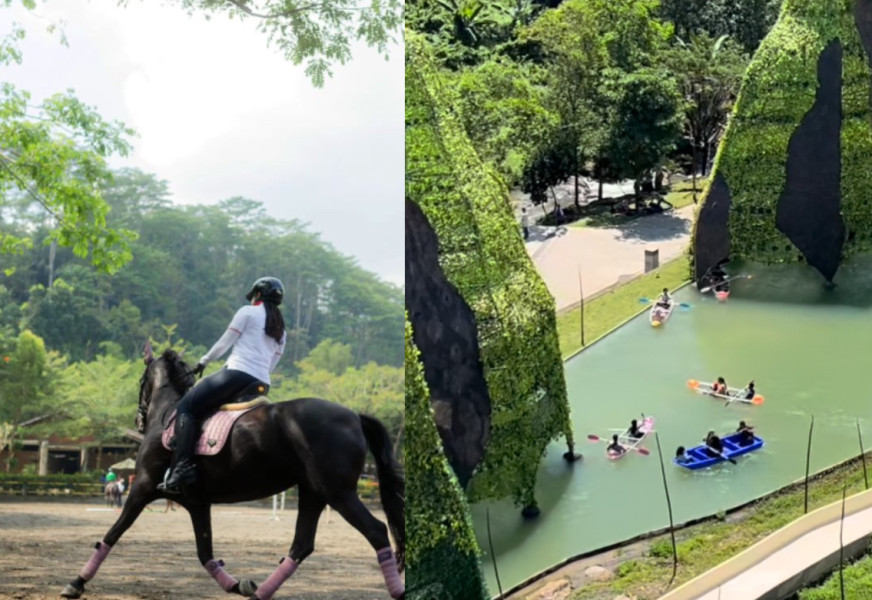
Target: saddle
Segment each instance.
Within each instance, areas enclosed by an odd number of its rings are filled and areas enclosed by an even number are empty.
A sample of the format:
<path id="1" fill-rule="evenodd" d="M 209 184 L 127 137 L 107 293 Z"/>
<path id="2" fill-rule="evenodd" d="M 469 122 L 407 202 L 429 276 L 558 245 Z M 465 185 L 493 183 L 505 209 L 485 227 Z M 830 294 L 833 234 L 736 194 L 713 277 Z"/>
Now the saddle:
<path id="1" fill-rule="evenodd" d="M 255 382 L 243 390 L 233 398 L 232 402 L 220 406 L 217 412 L 204 421 L 201 426 L 202 432 L 197 441 L 194 454 L 210 456 L 218 454 L 224 446 L 231 430 L 236 421 L 244 414 L 261 405 L 271 403 L 266 396 L 270 386 L 260 382 Z M 168 450 L 172 450 L 174 441 L 174 423 L 176 415 L 175 409 L 171 414 L 162 434 L 162 445 Z"/>

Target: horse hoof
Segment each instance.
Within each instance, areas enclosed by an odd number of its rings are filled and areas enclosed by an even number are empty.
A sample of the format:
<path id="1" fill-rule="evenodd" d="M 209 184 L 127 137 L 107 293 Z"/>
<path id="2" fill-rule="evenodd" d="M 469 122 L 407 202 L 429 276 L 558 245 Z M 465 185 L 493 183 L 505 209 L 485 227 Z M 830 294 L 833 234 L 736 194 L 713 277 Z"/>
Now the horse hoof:
<path id="1" fill-rule="evenodd" d="M 61 593 L 61 597 L 66 598 L 78 598 L 85 592 L 84 587 L 80 588 L 68 583 Z"/>
<path id="2" fill-rule="evenodd" d="M 239 580 L 237 593 L 243 596 L 255 597 L 255 600 L 259 600 L 254 596 L 257 586 L 255 582 L 251 580 L 245 579 Z"/>

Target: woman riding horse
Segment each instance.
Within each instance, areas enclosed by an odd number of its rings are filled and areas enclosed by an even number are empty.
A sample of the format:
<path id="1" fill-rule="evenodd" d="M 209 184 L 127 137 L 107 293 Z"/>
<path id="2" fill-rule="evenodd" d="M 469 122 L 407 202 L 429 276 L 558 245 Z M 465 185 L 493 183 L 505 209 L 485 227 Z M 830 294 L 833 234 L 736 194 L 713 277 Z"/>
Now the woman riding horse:
<path id="1" fill-rule="evenodd" d="M 170 471 L 164 483 L 158 485 L 158 489 L 170 493 L 181 494 L 181 486 L 193 484 L 197 480 L 196 467 L 192 459 L 201 423 L 216 410 L 250 385 L 259 381 L 268 389 L 270 376 L 283 352 L 286 337 L 283 318 L 278 308 L 283 298 L 284 288 L 280 280 L 272 276 L 256 280 L 245 298 L 252 303 L 238 310 L 224 334 L 200 360 L 192 373 L 201 375 L 207 364 L 225 354 L 228 349 L 234 348 L 223 369 L 207 377 L 198 385 L 192 388 L 179 402 L 175 420 L 175 447 Z"/>
<path id="2" fill-rule="evenodd" d="M 326 505 L 334 509 L 365 537 L 374 550 L 390 596 L 397 600 L 405 597 L 405 587 L 401 575 L 405 562 L 404 472 L 394 456 L 390 436 L 381 421 L 320 398 L 303 398 L 258 406 L 238 417 L 221 452 L 200 458 L 197 485 L 184 486 L 184 495 L 171 497 L 191 514 L 199 561 L 224 590 L 247 596 L 249 600 L 270 600 L 278 588 L 292 575 L 304 559 L 313 552 L 318 520 Z M 120 516 L 96 547 L 77 577 L 65 587 L 60 596 L 78 599 L 116 543 L 153 500 L 170 497 L 167 491 L 158 488 L 171 456 L 162 443 L 164 424 L 194 384 L 194 371 L 170 348 L 157 358 L 146 344 L 146 369 L 141 381 L 136 427 L 145 435 L 136 460 L 136 476 Z M 276 569 L 259 587 L 248 579 L 238 580 L 224 570 L 224 562 L 213 557 L 210 511 L 212 503 L 233 503 L 262 499 L 294 487 L 298 486 L 298 514 L 294 538 L 289 550 Z M 367 448 L 375 457 L 381 501 L 389 527 L 374 517 L 357 496 L 357 483 L 363 471 Z M 396 555 L 391 547 L 388 528 L 396 545 Z"/>

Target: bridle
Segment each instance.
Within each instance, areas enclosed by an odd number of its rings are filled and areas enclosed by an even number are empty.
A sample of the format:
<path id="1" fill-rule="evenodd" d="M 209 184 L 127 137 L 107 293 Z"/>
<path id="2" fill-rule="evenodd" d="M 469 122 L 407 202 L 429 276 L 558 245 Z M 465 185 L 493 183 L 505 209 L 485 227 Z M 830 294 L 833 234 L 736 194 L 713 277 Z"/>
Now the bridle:
<path id="1" fill-rule="evenodd" d="M 156 392 L 166 387 L 170 387 L 177 388 L 170 377 L 167 381 L 156 388 L 152 388 L 150 384 L 151 380 L 148 376 L 156 360 L 151 351 L 150 344 L 147 343 L 144 361 L 147 367 L 140 380 L 140 385 L 139 402 L 135 421 L 135 425 L 139 433 L 144 434 L 147 427 L 147 418 L 152 396 Z M 194 375 L 193 370 L 184 371 L 186 376 Z"/>

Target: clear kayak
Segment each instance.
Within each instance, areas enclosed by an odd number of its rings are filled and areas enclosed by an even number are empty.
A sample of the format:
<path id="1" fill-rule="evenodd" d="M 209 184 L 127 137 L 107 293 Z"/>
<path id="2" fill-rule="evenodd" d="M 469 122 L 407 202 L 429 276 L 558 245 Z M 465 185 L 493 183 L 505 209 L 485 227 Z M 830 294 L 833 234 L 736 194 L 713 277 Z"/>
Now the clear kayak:
<path id="1" fill-rule="evenodd" d="M 624 448 L 624 452 L 613 452 L 606 448 L 606 457 L 612 460 L 616 460 L 621 458 L 640 446 L 642 442 L 653 429 L 655 420 L 650 416 L 644 418 L 642 422 L 639 426 L 639 431 L 643 433 L 642 437 L 636 438 L 627 435 L 626 433 L 619 435 L 618 441 Z"/>
<path id="2" fill-rule="evenodd" d="M 708 382 L 703 382 L 691 379 L 687 383 L 688 387 L 702 394 L 731 402 L 747 403 L 757 405 L 761 405 L 765 400 L 764 396 L 756 393 L 749 399 L 747 389 L 728 388 L 728 394 L 716 393 L 713 390 L 713 384 Z"/>

